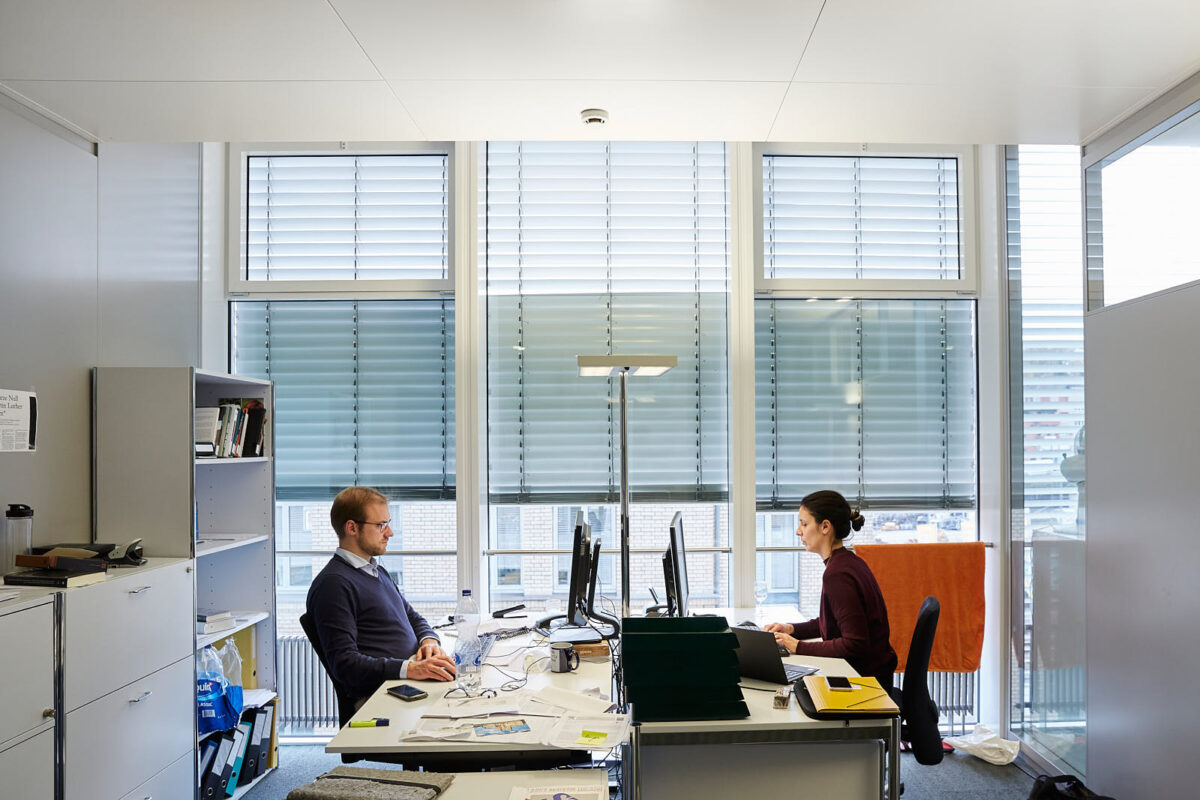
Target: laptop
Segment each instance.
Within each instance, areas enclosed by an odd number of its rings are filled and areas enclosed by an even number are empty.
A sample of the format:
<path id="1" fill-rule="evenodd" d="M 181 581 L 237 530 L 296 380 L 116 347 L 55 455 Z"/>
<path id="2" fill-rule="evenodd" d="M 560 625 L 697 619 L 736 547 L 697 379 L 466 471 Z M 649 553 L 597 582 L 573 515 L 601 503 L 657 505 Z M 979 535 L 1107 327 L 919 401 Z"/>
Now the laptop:
<path id="1" fill-rule="evenodd" d="M 805 675 L 816 673 L 819 668 L 803 665 L 792 665 L 784 664 L 773 633 L 737 626 L 731 627 L 738 640 L 738 647 L 736 651 L 741 676 L 779 684 L 788 684 L 796 682 Z"/>

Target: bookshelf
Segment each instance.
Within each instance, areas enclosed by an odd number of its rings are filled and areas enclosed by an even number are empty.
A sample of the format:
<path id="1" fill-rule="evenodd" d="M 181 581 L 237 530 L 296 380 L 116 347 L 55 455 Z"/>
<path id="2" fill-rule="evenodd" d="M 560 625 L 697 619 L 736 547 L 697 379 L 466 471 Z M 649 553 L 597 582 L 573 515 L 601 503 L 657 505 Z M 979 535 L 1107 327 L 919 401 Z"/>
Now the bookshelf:
<path id="1" fill-rule="evenodd" d="M 234 628 L 206 635 L 192 634 L 195 650 L 233 638 L 243 659 L 243 686 L 247 692 L 264 692 L 272 698 L 277 687 L 275 656 L 276 620 L 274 581 L 275 485 L 273 447 L 274 402 L 272 382 L 183 367 L 97 367 L 93 376 L 93 428 L 94 434 L 93 511 L 97 541 L 122 543 L 141 537 L 146 556 L 193 559 L 195 609 L 232 611 L 238 620 Z M 225 398 L 256 399 L 267 409 L 261 457 L 195 457 L 194 411 L 198 407 L 215 407 Z"/>

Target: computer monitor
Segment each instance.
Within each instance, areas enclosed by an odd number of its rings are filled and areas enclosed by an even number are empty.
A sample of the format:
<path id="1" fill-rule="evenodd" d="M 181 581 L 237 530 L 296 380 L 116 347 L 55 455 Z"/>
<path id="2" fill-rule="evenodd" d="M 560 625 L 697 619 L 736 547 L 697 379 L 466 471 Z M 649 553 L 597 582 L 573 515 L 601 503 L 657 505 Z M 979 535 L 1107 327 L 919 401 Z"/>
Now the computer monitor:
<path id="1" fill-rule="evenodd" d="M 588 592 L 591 556 L 591 531 L 582 510 L 576 514 L 570 560 L 570 574 L 568 584 L 568 595 L 565 613 L 548 615 L 537 622 L 535 630 L 549 636 L 555 627 L 586 627 L 590 625 L 588 614 Z M 550 624 L 559 619 L 564 620 L 556 626 Z"/>
<path id="2" fill-rule="evenodd" d="M 601 541 L 598 537 L 593 545 L 588 581 L 587 614 L 591 619 L 611 626 L 613 635 L 619 633 L 620 624 L 617 619 L 598 610 L 595 605 L 595 600 L 601 553 Z"/>
<path id="3" fill-rule="evenodd" d="M 668 612 L 669 616 L 686 616 L 688 612 L 688 584 L 686 562 L 686 553 L 681 512 L 676 512 L 669 527 L 669 539 L 668 548 L 664 555 L 664 575 L 666 582 Z"/>

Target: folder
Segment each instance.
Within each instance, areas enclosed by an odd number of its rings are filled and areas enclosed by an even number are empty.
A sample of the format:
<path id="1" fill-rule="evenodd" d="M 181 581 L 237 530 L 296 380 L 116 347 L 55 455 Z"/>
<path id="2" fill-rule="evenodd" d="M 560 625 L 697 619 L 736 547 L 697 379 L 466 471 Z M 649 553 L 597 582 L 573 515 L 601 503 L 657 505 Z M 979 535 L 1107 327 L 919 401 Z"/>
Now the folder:
<path id="1" fill-rule="evenodd" d="M 242 713 L 240 725 L 249 725 L 247 732 L 245 752 L 240 772 L 239 785 L 243 785 L 254 778 L 257 774 L 258 748 L 259 729 L 261 725 L 258 713 L 262 709 L 256 708 L 246 708 Z"/>
<path id="2" fill-rule="evenodd" d="M 255 775 L 259 776 L 265 773 L 269 761 L 273 730 L 274 704 L 269 704 L 264 707 L 257 709 L 255 725 L 258 733 L 257 747 L 258 751 L 255 764 Z"/>
<path id="3" fill-rule="evenodd" d="M 859 688 L 849 691 L 834 691 L 829 689 L 824 675 L 805 675 L 802 680 L 817 711 L 823 713 L 879 715 L 898 714 L 900 709 L 885 690 L 874 677 L 850 677 L 849 682 Z"/>
<path id="4" fill-rule="evenodd" d="M 245 723 L 239 723 L 233 732 L 233 744 L 228 763 L 228 775 L 224 784 L 224 790 L 225 796 L 232 796 L 236 791 L 242 765 L 247 742 L 247 727 Z"/>
<path id="5" fill-rule="evenodd" d="M 218 746 L 201 787 L 201 800 L 214 800 L 224 796 L 224 790 L 228 775 L 228 770 L 232 768 L 229 758 L 233 743 L 233 738 L 230 734 L 226 733 L 215 737 Z"/>
<path id="6" fill-rule="evenodd" d="M 204 797 L 203 791 L 206 777 L 210 768 L 219 745 L 218 741 L 213 736 L 206 739 L 201 743 L 197 774 L 198 788 L 200 791 L 200 797 Z"/>

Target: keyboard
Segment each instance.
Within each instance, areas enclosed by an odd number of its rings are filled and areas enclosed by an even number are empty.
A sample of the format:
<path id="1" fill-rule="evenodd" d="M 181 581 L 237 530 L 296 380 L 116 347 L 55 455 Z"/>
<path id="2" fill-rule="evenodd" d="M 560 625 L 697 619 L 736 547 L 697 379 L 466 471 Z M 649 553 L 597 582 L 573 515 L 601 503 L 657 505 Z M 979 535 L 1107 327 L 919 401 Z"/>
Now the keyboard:
<path id="1" fill-rule="evenodd" d="M 479 635 L 480 651 L 480 657 L 481 661 L 486 659 L 496 641 L 507 639 L 528 633 L 529 628 L 523 627 L 515 629 L 498 631 L 494 633 L 484 634 Z"/>

